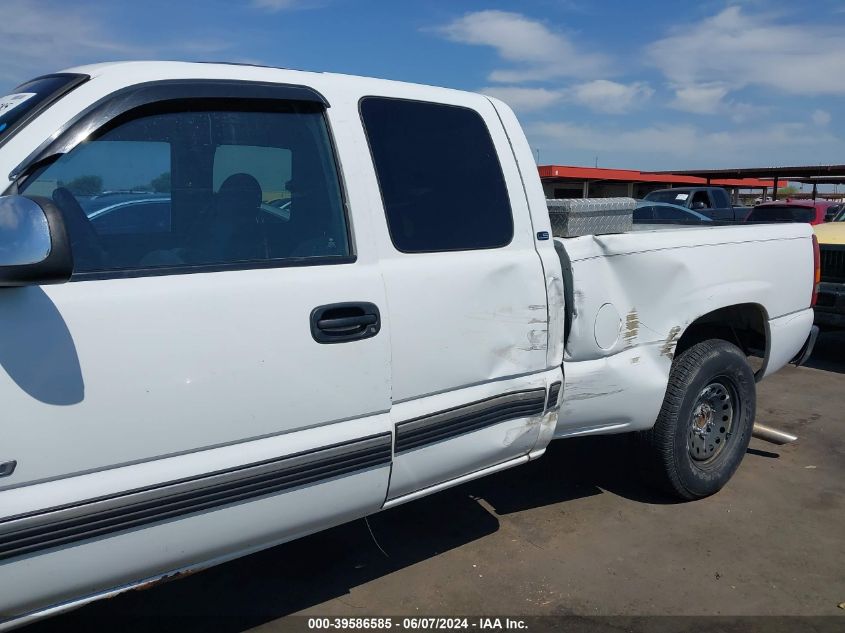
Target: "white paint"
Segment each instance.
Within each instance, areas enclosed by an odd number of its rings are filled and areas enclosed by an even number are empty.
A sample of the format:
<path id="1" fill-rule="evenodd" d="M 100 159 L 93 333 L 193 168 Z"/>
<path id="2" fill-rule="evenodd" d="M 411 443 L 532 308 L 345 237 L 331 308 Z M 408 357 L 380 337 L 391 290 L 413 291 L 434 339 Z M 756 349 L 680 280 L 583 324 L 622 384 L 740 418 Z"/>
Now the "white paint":
<path id="1" fill-rule="evenodd" d="M 765 375 L 769 375 L 790 361 L 806 340 L 813 318 L 808 306 L 813 277 L 811 228 L 804 224 L 711 227 L 669 227 L 618 235 L 588 236 L 560 240 L 572 261 L 575 289 L 575 315 L 564 359 L 565 390 L 555 437 L 579 434 L 604 434 L 652 427 L 665 394 L 675 344 L 689 325 L 702 316 L 717 309 L 738 304 L 755 304 L 765 313 L 769 331 Z M 609 301 L 622 308 L 622 334 L 614 344 L 603 348 L 596 328 Z"/>
<path id="2" fill-rule="evenodd" d="M 768 337 L 769 344 L 766 358 L 765 367 L 760 378 L 766 377 L 774 373 L 792 360 L 802 348 L 807 338 L 807 334 L 814 321 L 814 314 L 812 309 L 807 309 L 785 316 L 770 320 L 768 324 L 769 328 Z"/>
<path id="3" fill-rule="evenodd" d="M 161 522 L 154 526 L 131 530 L 18 559 L 0 566 L 0 616 L 3 620 L 92 594 L 102 593 L 144 579 L 163 575 L 182 568 L 200 568 L 278 544 L 377 511 L 381 505 L 389 467 L 383 466 L 314 486 L 310 486 L 184 517 L 178 520 Z"/>
<path id="4" fill-rule="evenodd" d="M 2 492 L 2 517 L 7 517 L 53 507 L 65 503 L 72 503 L 154 485 L 163 481 L 173 481 L 302 452 L 363 437 L 391 428 L 389 417 L 387 413 L 363 419 L 342 422 L 259 440 L 248 441 L 228 446 L 175 456 L 6 490 Z"/>
<path id="5" fill-rule="evenodd" d="M 384 509 L 388 509 L 461 484 L 469 481 L 514 467 L 529 462 L 529 456 L 522 456 L 517 458 L 476 471 L 437 485 L 400 497 L 387 501 L 384 506 Z"/>
<path id="6" fill-rule="evenodd" d="M 661 230 L 565 240 L 576 282 L 575 318 L 567 347 L 563 347 L 564 302 L 561 271 L 552 240 L 536 240 L 536 233 L 551 230 L 542 188 L 528 143 L 512 111 L 500 101 L 457 91 L 364 78 L 253 67 L 172 62 L 133 62 L 76 68 L 92 77 L 38 116 L 0 149 L 0 179 L 87 106 L 130 84 L 171 79 L 233 79 L 307 85 L 322 93 L 332 105 L 327 112 L 345 184 L 357 258 L 355 264 L 155 277 L 0 290 L 0 316 L 5 344 L 0 386 L 4 407 L 3 452 L 20 462 L 14 476 L 0 480 L 0 518 L 190 476 L 391 430 L 398 422 L 514 390 L 548 386 L 566 375 L 561 407 L 531 418 L 509 421 L 395 457 L 389 489 L 387 466 L 291 491 L 25 557 L 0 565 L 0 617 L 30 618 L 180 570 L 207 566 L 358 517 L 409 500 L 541 455 L 552 436 L 618 432 L 652 425 L 665 392 L 673 342 L 696 317 L 725 305 L 756 303 L 766 312 L 770 335 L 766 375 L 788 361 L 805 339 L 813 313 L 807 309 L 812 275 L 810 229 L 801 225 Z M 514 218 L 514 239 L 507 247 L 488 251 L 411 255 L 396 253 L 388 236 L 381 198 L 358 113 L 359 99 L 371 94 L 451 104 L 474 109 L 484 118 L 501 161 Z M 382 331 L 375 338 L 343 345 L 320 346 L 311 339 L 307 319 L 313 306 L 341 301 L 371 301 L 381 307 Z"/>
<path id="7" fill-rule="evenodd" d="M 4 451 L 19 461 L 15 474 L 0 481 L 4 487 L 188 451 L 265 436 L 292 432 L 344 419 L 371 417 L 390 409 L 389 358 L 389 323 L 373 338 L 342 345 L 320 345 L 311 337 L 309 315 L 317 305 L 345 301 L 368 301 L 385 306 L 382 284 L 375 265 L 352 265 L 301 267 L 81 282 L 50 286 L 1 290 L 0 317 L 7 341 L 0 378 L 0 392 L 16 420 L 27 421 L 4 429 Z M 373 432 L 389 430 L 385 420 L 373 418 Z"/>
<path id="8" fill-rule="evenodd" d="M 410 494 L 414 491 L 456 478 L 469 471 L 474 471 L 526 454 L 536 446 L 543 419 L 542 415 L 511 420 L 443 441 L 395 455 L 388 496 L 389 499 Z M 546 388 L 553 382 L 561 379 L 560 369 L 555 369 L 545 373 L 486 383 L 456 391 L 451 391 L 394 405 L 390 415 L 396 422 L 418 418 L 433 411 L 444 411 L 468 403 L 480 401 L 499 394 L 527 389 Z"/>
<path id="9" fill-rule="evenodd" d="M 537 169 L 533 153 L 517 119 L 510 107 L 496 99 L 490 99 L 494 106 L 507 134 L 521 179 L 534 236 L 541 231 L 551 235 L 551 225 L 546 205 L 542 183 L 537 176 Z M 536 251 L 540 258 L 545 278 L 548 307 L 548 335 L 546 369 L 560 368 L 563 356 L 564 306 L 563 287 L 560 265 L 553 241 L 549 240 L 533 240 Z M 511 194 L 512 203 L 516 194 Z"/>
<path id="10" fill-rule="evenodd" d="M 665 393 L 671 361 L 660 353 L 660 345 L 652 343 L 625 350 L 615 354 L 593 359 L 580 361 L 568 360 L 564 362 L 564 396 L 555 432 L 555 438 L 579 434 L 594 434 L 617 433 L 631 430 L 649 428 L 654 424 Z"/>
<path id="11" fill-rule="evenodd" d="M 14 425 L 3 444 L 20 462 L 15 475 L 3 481 L 1 515 L 77 501 L 392 429 L 395 421 L 473 399 L 561 380 L 560 368 L 547 362 L 560 356 L 560 337 L 549 355 L 549 286 L 560 295 L 557 261 L 547 257 L 548 275 L 535 247 L 534 222 L 527 192 L 539 199 L 540 227 L 548 222 L 528 148 L 518 125 L 507 135 L 492 101 L 478 95 L 375 80 L 259 68 L 171 63 L 134 63 L 84 68 L 93 78 L 50 107 L 0 151 L 0 170 L 7 173 L 86 106 L 129 84 L 176 78 L 242 79 L 311 85 L 332 103 L 327 113 L 346 187 L 357 261 L 349 265 L 258 270 L 73 283 L 52 287 L 3 290 L 0 313 L 19 363 L 6 363 L 0 386 L 7 407 L 28 425 Z M 390 242 L 376 180 L 357 110 L 361 96 L 380 95 L 437 101 L 473 108 L 483 116 L 500 157 L 514 215 L 514 238 L 507 247 L 491 251 L 411 256 L 397 253 Z M 19 613 L 79 598 L 79 592 L 103 592 L 182 567 L 217 561 L 374 511 L 386 499 L 387 467 L 331 482 L 30 557 L 0 567 L 0 585 L 13 576 L 21 583 L 0 597 L 0 613 Z M 397 473 L 410 472 L 403 490 L 446 484 L 504 462 L 525 460 L 536 445 L 544 415 L 465 434 L 394 464 Z M 310 336 L 307 319 L 313 306 L 341 301 L 370 301 L 382 307 L 382 330 L 376 338 L 345 345 L 317 345 Z M 35 362 L 42 385 L 28 384 L 19 369 Z M 40 580 L 48 566 L 72 571 Z M 89 557 L 110 562 L 79 569 Z M 510 148 L 518 144 L 519 164 Z M 62 402 L 47 401 L 61 391 Z M 261 514 L 272 507 L 273 520 Z M 552 242 L 542 245 L 553 255 Z"/>
<path id="12" fill-rule="evenodd" d="M 698 317 L 723 307 L 740 304 L 755 304 L 762 307 L 768 320 L 808 308 L 813 276 L 811 228 L 804 224 L 694 228 L 680 227 L 616 235 L 587 236 L 561 240 L 572 262 L 575 285 L 575 317 L 566 351 L 565 361 L 591 360 L 618 353 L 628 345 L 665 342 L 672 328 L 679 327 L 681 332 Z M 611 349 L 603 350 L 596 343 L 592 328 L 598 311 L 608 301 L 617 306 L 623 320 L 623 335 Z M 626 335 L 626 320 L 631 311 L 635 312 L 638 325 L 636 336 L 632 341 Z"/>

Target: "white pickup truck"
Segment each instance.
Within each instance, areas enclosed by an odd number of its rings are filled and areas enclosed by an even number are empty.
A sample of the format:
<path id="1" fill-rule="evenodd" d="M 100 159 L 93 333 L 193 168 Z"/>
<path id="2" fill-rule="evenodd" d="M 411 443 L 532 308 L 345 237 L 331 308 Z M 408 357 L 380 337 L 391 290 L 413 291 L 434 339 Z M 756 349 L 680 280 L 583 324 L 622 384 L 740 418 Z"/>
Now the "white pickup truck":
<path id="1" fill-rule="evenodd" d="M 90 66 L 31 80 L 0 103 L 0 393 L 0 620 L 6 628 L 163 578 L 209 566 L 541 457 L 550 440 L 577 435 L 638 432 L 637 447 L 658 483 L 686 500 L 713 494 L 733 475 L 746 450 L 755 416 L 755 382 L 810 351 L 816 269 L 809 225 L 668 228 L 550 240 L 550 218 L 531 150 L 513 112 L 502 102 L 477 94 L 373 79 L 237 65 L 137 62 Z M 750 354 L 763 357 L 755 373 L 748 361 Z"/>

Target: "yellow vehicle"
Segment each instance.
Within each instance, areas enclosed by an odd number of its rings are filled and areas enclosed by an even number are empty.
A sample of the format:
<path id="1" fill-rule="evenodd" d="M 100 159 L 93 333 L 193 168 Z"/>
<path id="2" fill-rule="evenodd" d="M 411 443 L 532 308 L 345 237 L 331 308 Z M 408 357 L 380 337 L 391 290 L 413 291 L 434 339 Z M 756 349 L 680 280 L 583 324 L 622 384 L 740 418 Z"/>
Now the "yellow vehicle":
<path id="1" fill-rule="evenodd" d="M 819 244 L 821 267 L 821 279 L 815 311 L 815 322 L 820 325 L 845 327 L 845 209 L 842 209 L 831 221 L 814 227 Z"/>

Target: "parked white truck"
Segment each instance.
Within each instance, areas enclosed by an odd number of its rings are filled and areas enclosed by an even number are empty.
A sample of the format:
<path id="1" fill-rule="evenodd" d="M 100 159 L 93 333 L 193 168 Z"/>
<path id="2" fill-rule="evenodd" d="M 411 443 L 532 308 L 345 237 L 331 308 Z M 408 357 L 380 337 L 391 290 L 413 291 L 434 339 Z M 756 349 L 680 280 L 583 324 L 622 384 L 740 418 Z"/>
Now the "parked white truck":
<path id="1" fill-rule="evenodd" d="M 688 500 L 715 493 L 730 479 L 745 453 L 755 416 L 755 382 L 810 351 L 816 269 L 808 224 L 660 229 L 550 240 L 550 219 L 531 150 L 512 111 L 500 101 L 471 93 L 372 79 L 236 65 L 139 62 L 90 66 L 34 79 L 0 101 L 0 261 L 0 400 L 0 619 L 7 628 L 184 571 L 200 569 L 540 457 L 552 439 L 589 434 L 640 432 L 639 450 L 665 488 Z M 747 356 L 763 357 L 754 373 Z"/>

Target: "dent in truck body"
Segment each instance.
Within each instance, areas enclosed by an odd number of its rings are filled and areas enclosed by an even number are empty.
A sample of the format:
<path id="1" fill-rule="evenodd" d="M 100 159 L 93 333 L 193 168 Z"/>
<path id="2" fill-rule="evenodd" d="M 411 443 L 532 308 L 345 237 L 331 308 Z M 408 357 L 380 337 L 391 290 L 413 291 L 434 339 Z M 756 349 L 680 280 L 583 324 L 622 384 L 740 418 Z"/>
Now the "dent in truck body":
<path id="1" fill-rule="evenodd" d="M 546 421 L 545 399 L 541 403 L 537 397 L 536 406 L 516 411 L 516 417 L 498 421 L 483 417 L 479 420 L 493 423 L 456 436 L 448 441 L 433 442 L 403 451 L 401 442 L 402 427 L 416 420 L 435 421 L 471 410 L 477 405 L 484 407 L 500 402 L 503 394 L 534 391 L 544 399 L 550 385 L 562 379 L 560 367 L 530 376 L 510 378 L 435 395 L 428 398 L 393 404 L 390 414 L 397 429 L 397 441 L 389 486 L 388 501 L 412 495 L 421 490 L 442 484 L 462 475 L 467 471 L 479 471 L 492 464 L 501 463 L 524 456 L 540 447 L 539 437 Z"/>
<path id="2" fill-rule="evenodd" d="M 744 227 L 723 227 L 684 231 L 670 230 L 566 239 L 557 239 L 570 257 L 575 285 L 572 328 L 564 356 L 565 396 L 555 434 L 557 438 L 578 434 L 619 432 L 651 428 L 663 401 L 675 349 L 692 323 L 707 314 L 729 306 L 756 304 L 766 318 L 767 346 L 761 378 L 784 366 L 798 351 L 806 338 L 813 312 L 807 308 L 812 277 L 812 252 L 808 246 L 809 234 L 796 239 L 794 230 L 772 225 L 769 240 L 750 240 Z M 610 302 L 625 319 L 619 321 L 620 336 L 613 346 L 602 350 L 592 333 L 600 310 Z M 749 241 L 754 243 L 753 256 L 747 248 Z"/>
<path id="3" fill-rule="evenodd" d="M 500 99 L 486 97 L 493 106 L 502 125 L 515 161 L 517 172 L 521 181 L 533 236 L 540 232 L 551 236 L 551 223 L 546 207 L 545 196 L 541 182 L 537 176 L 536 165 L 533 152 L 512 109 Z M 565 304 L 563 279 L 561 275 L 561 268 L 554 240 L 532 240 L 541 263 L 546 287 L 547 322 L 546 369 L 560 367 L 563 359 L 564 317 Z"/>

